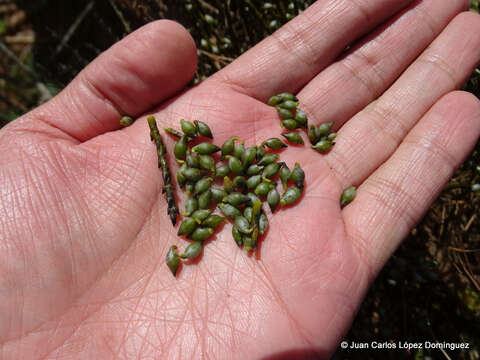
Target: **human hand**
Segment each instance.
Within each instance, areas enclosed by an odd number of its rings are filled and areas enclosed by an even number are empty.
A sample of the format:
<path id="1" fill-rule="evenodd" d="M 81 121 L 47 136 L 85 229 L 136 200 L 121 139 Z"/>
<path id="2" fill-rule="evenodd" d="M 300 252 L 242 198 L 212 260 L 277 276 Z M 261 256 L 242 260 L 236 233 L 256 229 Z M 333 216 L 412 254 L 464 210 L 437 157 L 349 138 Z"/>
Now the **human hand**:
<path id="1" fill-rule="evenodd" d="M 367 289 L 389 256 L 418 220 L 477 141 L 480 130 L 480 105 L 472 95 L 455 91 L 469 75 L 480 58 L 480 20 L 475 14 L 457 14 L 468 7 L 465 0 L 390 0 L 374 1 L 326 0 L 315 3 L 309 9 L 210 79 L 168 101 L 189 81 L 196 67 L 195 45 L 184 29 L 169 21 L 151 23 L 120 42 L 93 62 L 56 98 L 0 130 L 0 229 L 0 337 L 2 358 L 200 358 L 328 358 L 346 332 Z M 140 115 L 158 103 L 162 105 L 154 112 L 161 125 L 178 127 L 179 118 L 204 120 L 211 127 L 217 144 L 236 134 L 249 145 L 281 133 L 276 111 L 264 103 L 269 96 L 283 91 L 296 92 L 312 124 L 334 120 L 339 133 L 335 146 L 326 156 L 304 147 L 290 147 L 281 156 L 290 165 L 300 161 L 306 174 L 304 197 L 296 206 L 275 212 L 257 258 L 237 249 L 227 224 L 205 248 L 202 261 L 182 269 L 178 279 L 174 279 L 163 261 L 169 245 L 185 246 L 172 227 L 160 191 L 162 184 L 144 116 L 130 127 L 118 131 L 120 114 Z M 339 205 L 341 191 L 352 184 L 359 186 L 355 201 L 342 210 Z M 347 45 L 353 44 L 349 51 L 338 58 Z M 169 149 L 173 141 L 163 135 Z M 372 29 L 389 18 L 388 24 Z"/>

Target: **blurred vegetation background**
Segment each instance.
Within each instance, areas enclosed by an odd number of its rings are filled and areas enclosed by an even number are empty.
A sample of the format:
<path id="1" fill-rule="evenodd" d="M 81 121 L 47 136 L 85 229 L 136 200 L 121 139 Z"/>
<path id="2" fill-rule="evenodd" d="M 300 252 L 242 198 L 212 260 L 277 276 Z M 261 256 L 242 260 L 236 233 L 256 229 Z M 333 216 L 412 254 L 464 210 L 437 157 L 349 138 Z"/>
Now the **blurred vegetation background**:
<path id="1" fill-rule="evenodd" d="M 309 6 L 314 0 L 73 0 L 0 0 L 0 127 L 54 96 L 84 67 L 100 53 L 132 31 L 150 21 L 161 18 L 173 19 L 181 23 L 190 31 L 198 46 L 199 66 L 192 84 L 202 80 L 228 64 L 234 59 Z M 362 350 L 352 351 L 338 350 L 335 359 L 480 359 L 480 143 L 450 182 L 426 215 L 391 259 L 371 288 L 345 340 L 359 342 L 386 341 L 471 343 L 469 350 Z M 480 97 L 480 70 L 477 69 L 463 88 Z M 471 1 L 471 11 L 479 12 L 479 1 Z"/>

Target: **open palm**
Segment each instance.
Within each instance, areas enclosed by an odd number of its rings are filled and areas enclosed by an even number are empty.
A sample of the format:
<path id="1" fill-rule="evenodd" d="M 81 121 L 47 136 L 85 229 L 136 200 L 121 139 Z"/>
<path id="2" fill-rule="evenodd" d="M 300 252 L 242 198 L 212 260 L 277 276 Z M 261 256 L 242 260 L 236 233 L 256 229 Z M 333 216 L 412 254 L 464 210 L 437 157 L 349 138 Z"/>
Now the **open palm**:
<path id="1" fill-rule="evenodd" d="M 55 99 L 8 125 L 0 133 L 0 280 L 0 358 L 201 358 L 322 358 L 330 355 L 349 326 L 370 283 L 403 238 L 425 212 L 441 188 L 474 145 L 480 132 L 480 107 L 477 100 L 464 92 L 451 92 L 461 85 L 480 58 L 480 22 L 476 14 L 459 14 L 468 4 L 463 0 L 320 1 L 222 71 L 188 91 L 170 100 L 190 79 L 196 67 L 195 45 L 184 29 L 168 20 L 149 24 L 110 49 L 88 67 Z M 256 255 L 250 256 L 236 247 L 228 224 L 205 246 L 201 262 L 185 267 L 175 279 L 164 263 L 167 248 L 174 243 L 183 249 L 187 242 L 179 239 L 166 214 L 166 203 L 160 194 L 162 183 L 145 118 L 141 116 L 133 126 L 118 131 L 120 113 L 139 115 L 159 104 L 154 113 L 161 125 L 178 127 L 179 118 L 202 120 L 210 125 L 218 145 L 234 134 L 250 145 L 281 133 L 276 111 L 263 103 L 270 95 L 283 91 L 296 92 L 312 124 L 334 120 L 339 133 L 335 147 L 325 156 L 305 147 L 290 147 L 281 155 L 290 167 L 300 161 L 306 174 L 304 197 L 297 205 L 269 214 L 270 227 Z M 338 206 L 341 191 L 352 184 L 359 186 L 357 199 L 343 210 Z M 169 150 L 174 141 L 163 135 Z M 177 168 L 170 157 L 173 172 Z"/>

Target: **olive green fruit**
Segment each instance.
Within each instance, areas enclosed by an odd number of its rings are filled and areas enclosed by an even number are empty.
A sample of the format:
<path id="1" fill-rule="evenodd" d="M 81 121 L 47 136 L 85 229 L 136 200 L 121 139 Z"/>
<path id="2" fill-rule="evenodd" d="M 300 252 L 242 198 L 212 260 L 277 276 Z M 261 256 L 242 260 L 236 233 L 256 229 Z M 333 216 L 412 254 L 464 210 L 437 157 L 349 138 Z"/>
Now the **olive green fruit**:
<path id="1" fill-rule="evenodd" d="M 261 145 L 257 148 L 257 152 L 256 157 L 257 161 L 261 160 L 264 155 L 265 155 L 266 151 L 264 146 L 262 145 Z"/>
<path id="2" fill-rule="evenodd" d="M 261 205 L 261 201 L 258 197 L 258 196 L 251 192 L 250 192 L 246 194 L 249 198 L 250 202 L 249 200 L 248 204 L 252 204 L 253 205 L 256 201 L 260 202 Z"/>
<path id="3" fill-rule="evenodd" d="M 291 172 L 286 163 L 282 162 L 281 165 L 279 176 L 282 182 L 283 188 L 285 189 L 287 188 L 287 184 L 290 178 L 291 174 Z"/>
<path id="4" fill-rule="evenodd" d="M 252 224 L 252 207 L 248 206 L 244 209 L 243 216 L 250 222 L 248 223 Z"/>
<path id="5" fill-rule="evenodd" d="M 290 100 L 294 101 L 298 101 L 297 97 L 290 93 L 286 92 L 276 95 L 281 99 L 281 102 Z"/>
<path id="6" fill-rule="evenodd" d="M 221 152 L 222 160 L 226 155 L 230 155 L 233 154 L 234 149 L 235 145 L 234 142 L 239 138 L 236 136 L 231 137 L 231 138 L 224 142 L 223 146 L 222 144 Z"/>
<path id="7" fill-rule="evenodd" d="M 223 164 L 219 166 L 218 166 L 215 171 L 215 176 L 219 178 L 224 178 L 224 177 L 229 175 L 230 173 L 230 169 L 228 165 L 229 164 Z"/>
<path id="8" fill-rule="evenodd" d="M 344 190 L 341 196 L 340 204 L 342 207 L 347 205 L 354 200 L 354 199 L 356 195 L 356 187 L 354 186 L 352 186 Z"/>
<path id="9" fill-rule="evenodd" d="M 193 153 L 187 152 L 186 157 L 186 162 L 188 167 L 195 168 L 199 168 L 200 166 L 199 156 L 197 153 Z"/>
<path id="10" fill-rule="evenodd" d="M 304 185 L 305 174 L 298 163 L 295 163 L 295 166 L 293 170 L 292 171 L 290 178 L 297 188 L 298 187 L 299 189 L 303 189 Z"/>
<path id="11" fill-rule="evenodd" d="M 190 168 L 188 167 L 183 170 L 183 174 L 187 180 L 188 181 L 194 182 L 199 180 L 203 175 L 200 169 L 196 168 Z"/>
<path id="12" fill-rule="evenodd" d="M 316 127 L 313 125 L 312 124 L 309 128 L 308 132 L 308 136 L 311 143 L 311 144 L 315 144 L 321 139 L 317 136 L 316 131 Z"/>
<path id="13" fill-rule="evenodd" d="M 232 235 L 236 243 L 239 247 L 242 247 L 243 245 L 243 236 L 242 234 L 235 225 L 232 228 Z"/>
<path id="14" fill-rule="evenodd" d="M 233 156 L 231 156 L 228 160 L 228 164 L 230 169 L 233 173 L 237 175 L 242 173 L 243 171 L 243 166 L 241 161 L 237 158 Z"/>
<path id="15" fill-rule="evenodd" d="M 262 143 L 262 146 L 265 145 L 269 148 L 273 150 L 276 150 L 287 147 L 287 145 L 283 143 L 280 139 L 276 138 L 269 138 Z"/>
<path id="16" fill-rule="evenodd" d="M 250 189 L 254 189 L 260 184 L 262 180 L 262 176 L 260 175 L 255 175 L 248 178 L 248 180 L 246 182 L 247 188 Z"/>
<path id="17" fill-rule="evenodd" d="M 268 165 L 267 165 L 263 171 L 262 174 L 263 178 L 270 178 L 276 175 L 278 172 L 280 168 L 280 164 L 276 163 L 272 163 Z"/>
<path id="18" fill-rule="evenodd" d="M 199 256 L 202 250 L 202 242 L 200 241 L 195 241 L 187 246 L 184 251 L 185 252 L 179 256 L 183 259 L 191 259 L 195 258 Z"/>
<path id="19" fill-rule="evenodd" d="M 247 166 L 248 166 L 253 163 L 256 158 L 257 147 L 255 146 L 251 146 L 253 147 L 248 147 L 245 151 L 242 157 L 242 163 L 244 167 Z"/>
<path id="20" fill-rule="evenodd" d="M 238 159 L 242 159 L 244 155 L 245 151 L 244 143 L 242 140 L 242 142 L 236 145 L 233 152 L 233 156 L 237 158 Z"/>
<path id="21" fill-rule="evenodd" d="M 199 241 L 202 242 L 212 235 L 214 232 L 214 230 L 212 228 L 208 227 L 198 227 L 193 233 L 189 235 L 189 238 L 195 241 Z"/>
<path id="22" fill-rule="evenodd" d="M 222 201 L 225 203 L 227 203 L 236 207 L 242 204 L 249 202 L 249 198 L 248 196 L 238 192 L 233 192 L 224 197 Z"/>
<path id="23" fill-rule="evenodd" d="M 250 226 L 250 224 L 248 220 L 244 217 L 241 215 L 237 216 L 236 215 L 234 222 L 235 225 L 241 233 L 246 234 L 250 234 L 253 230 Z"/>
<path id="24" fill-rule="evenodd" d="M 292 119 L 286 119 L 281 122 L 281 126 L 282 126 L 289 130 L 294 130 L 300 127 L 296 120 Z"/>
<path id="25" fill-rule="evenodd" d="M 243 235 L 242 238 L 243 238 L 243 242 L 245 247 L 244 247 L 247 252 L 253 250 L 253 244 L 252 237 L 247 235 Z"/>
<path id="26" fill-rule="evenodd" d="M 195 183 L 194 191 L 194 195 L 197 195 L 202 193 L 210 188 L 212 180 L 211 178 L 202 178 Z"/>
<path id="27" fill-rule="evenodd" d="M 234 189 L 238 190 L 242 192 L 245 190 L 247 186 L 245 177 L 241 175 L 237 175 L 239 176 L 234 177 L 233 182 Z"/>
<path id="28" fill-rule="evenodd" d="M 268 193 L 272 188 L 272 184 L 267 182 L 262 182 L 255 188 L 254 193 L 259 196 L 266 196 Z"/>
<path id="29" fill-rule="evenodd" d="M 123 116 L 120 120 L 120 126 L 125 127 L 127 127 L 134 123 L 134 119 L 132 117 L 128 116 Z"/>
<path id="30" fill-rule="evenodd" d="M 328 122 L 320 124 L 316 128 L 316 134 L 318 138 L 320 138 L 328 135 L 334 123 L 332 122 Z"/>
<path id="31" fill-rule="evenodd" d="M 223 185 L 224 189 L 227 193 L 231 193 L 234 189 L 234 186 L 232 180 L 227 176 L 225 176 L 224 179 Z"/>
<path id="32" fill-rule="evenodd" d="M 177 172 L 177 181 L 180 186 L 186 185 L 187 179 L 185 175 L 184 172 L 187 168 L 187 166 L 184 162 Z"/>
<path id="33" fill-rule="evenodd" d="M 277 106 L 276 108 L 279 116 L 280 116 L 281 119 L 285 120 L 290 119 L 294 121 L 293 119 L 293 115 L 291 110 L 285 109 Z"/>
<path id="34" fill-rule="evenodd" d="M 298 104 L 298 102 L 291 100 L 286 100 L 284 101 L 278 105 L 281 108 L 289 110 L 293 110 L 297 108 Z"/>
<path id="35" fill-rule="evenodd" d="M 217 205 L 218 207 L 224 215 L 232 219 L 233 219 L 237 216 L 241 215 L 241 212 L 235 207 L 227 203 L 220 203 Z"/>
<path id="36" fill-rule="evenodd" d="M 181 128 L 184 134 L 191 137 L 196 137 L 197 133 L 197 130 L 194 124 L 190 122 L 183 119 L 180 120 L 181 126 Z"/>
<path id="37" fill-rule="evenodd" d="M 212 198 L 218 202 L 223 200 L 224 197 L 228 195 L 226 191 L 223 189 L 217 187 L 213 187 L 211 188 Z"/>
<path id="38" fill-rule="evenodd" d="M 271 97 L 270 97 L 267 103 L 269 104 L 267 105 L 274 106 L 280 103 L 282 100 L 279 96 L 275 95 Z"/>
<path id="39" fill-rule="evenodd" d="M 201 225 L 203 227 L 207 227 L 216 228 L 226 220 L 226 218 L 215 214 L 211 215 L 202 222 Z"/>
<path id="40" fill-rule="evenodd" d="M 211 210 L 207 209 L 198 209 L 200 210 L 196 210 L 191 216 L 192 218 L 196 220 L 199 224 L 204 220 L 211 214 Z"/>
<path id="41" fill-rule="evenodd" d="M 321 153 L 325 153 L 329 151 L 332 148 L 333 144 L 330 140 L 324 139 L 321 140 L 311 147 Z"/>
<path id="42" fill-rule="evenodd" d="M 280 195 L 276 189 L 271 189 L 267 195 L 267 202 L 272 212 L 273 213 L 277 207 L 280 201 Z"/>
<path id="43" fill-rule="evenodd" d="M 198 205 L 200 209 L 205 209 L 210 205 L 212 198 L 212 194 L 210 189 L 208 189 L 202 193 L 198 196 Z"/>
<path id="44" fill-rule="evenodd" d="M 194 189 L 194 184 L 192 183 L 187 183 L 185 187 L 185 192 L 187 195 L 188 196 L 193 193 Z"/>
<path id="45" fill-rule="evenodd" d="M 187 151 L 187 138 L 184 136 L 183 136 L 175 143 L 174 148 L 174 154 L 176 158 L 176 159 L 181 160 L 185 158 Z"/>
<path id="46" fill-rule="evenodd" d="M 272 163 L 273 163 L 279 159 L 279 155 L 278 154 L 274 154 L 268 153 L 263 156 L 257 164 L 257 165 L 262 166 L 268 165 Z"/>
<path id="47" fill-rule="evenodd" d="M 303 139 L 299 133 L 295 132 L 290 132 L 286 133 L 282 133 L 281 135 L 285 137 L 290 143 L 295 144 L 299 144 L 303 145 L 304 143 Z"/>
<path id="48" fill-rule="evenodd" d="M 247 168 L 246 175 L 248 176 L 252 176 L 257 175 L 262 171 L 264 167 L 256 164 L 252 164 Z"/>
<path id="49" fill-rule="evenodd" d="M 195 219 L 191 218 L 186 218 L 186 219 L 182 221 L 178 230 L 177 235 L 179 236 L 183 235 L 187 235 L 191 233 L 197 228 L 198 224 Z"/>
<path id="50" fill-rule="evenodd" d="M 192 151 L 195 152 L 197 152 L 202 155 L 210 155 L 220 150 L 221 149 L 217 146 L 211 143 L 207 142 L 203 142 L 199 144 L 193 147 L 192 146 Z"/>
<path id="51" fill-rule="evenodd" d="M 282 196 L 280 200 L 280 204 L 285 205 L 293 204 L 294 203 L 300 198 L 301 194 L 302 193 L 300 189 L 295 186 L 294 186 L 287 189 Z"/>
<path id="52" fill-rule="evenodd" d="M 327 136 L 327 140 L 328 140 L 333 142 L 336 138 L 338 134 L 339 133 L 337 133 L 333 132 L 335 133 L 331 133 Z"/>
<path id="53" fill-rule="evenodd" d="M 198 201 L 195 197 L 191 197 L 189 198 L 188 198 L 185 204 L 185 212 L 181 215 L 185 216 L 189 216 L 193 214 L 193 212 L 197 210 L 198 208 Z"/>
<path id="54" fill-rule="evenodd" d="M 199 157 L 199 161 L 200 167 L 209 171 L 213 173 L 215 172 L 215 160 L 209 155 L 200 155 Z"/>
<path id="55" fill-rule="evenodd" d="M 208 138 L 213 139 L 213 136 L 211 130 L 207 124 L 203 122 L 198 120 L 194 120 L 194 123 L 199 134 L 203 136 Z"/>
<path id="56" fill-rule="evenodd" d="M 166 263 L 173 275 L 176 276 L 177 271 L 180 264 L 180 257 L 177 253 L 177 246 L 173 245 L 174 246 L 171 246 L 166 256 Z"/>
<path id="57" fill-rule="evenodd" d="M 308 120 L 307 116 L 305 112 L 299 109 L 296 110 L 295 118 L 296 122 L 304 127 L 306 127 L 308 122 Z"/>
<path id="58" fill-rule="evenodd" d="M 172 128 L 164 127 L 164 131 L 169 134 L 179 138 L 183 136 L 184 136 L 184 134 Z"/>
<path id="59" fill-rule="evenodd" d="M 260 234 L 264 234 L 266 231 L 268 227 L 269 221 L 268 223 L 268 219 L 265 213 L 263 211 L 260 213 L 259 220 L 259 232 Z"/>

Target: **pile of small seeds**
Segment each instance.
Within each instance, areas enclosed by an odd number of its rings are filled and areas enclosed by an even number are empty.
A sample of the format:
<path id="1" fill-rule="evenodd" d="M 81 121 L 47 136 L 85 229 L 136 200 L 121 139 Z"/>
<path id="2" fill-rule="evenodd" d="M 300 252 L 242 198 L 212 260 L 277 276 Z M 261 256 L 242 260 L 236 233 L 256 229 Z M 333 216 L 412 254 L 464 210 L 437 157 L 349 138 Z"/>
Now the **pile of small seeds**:
<path id="1" fill-rule="evenodd" d="M 277 138 L 267 139 L 260 144 L 245 148 L 244 143 L 235 136 L 225 141 L 221 148 L 210 142 L 204 141 L 192 146 L 193 140 L 200 136 L 213 139 L 212 133 L 207 124 L 199 121 L 190 122 L 183 119 L 180 121 L 182 132 L 167 127 L 163 130 L 179 139 L 174 146 L 174 155 L 181 166 L 177 173 L 177 181 L 188 197 L 185 203 L 185 210 L 181 213 L 184 217 L 177 234 L 193 241 L 188 245 L 183 253 L 179 255 L 177 246 L 172 246 L 168 251 L 166 262 L 171 271 L 175 275 L 179 267 L 181 259 L 193 259 L 200 255 L 204 243 L 227 218 L 233 221 L 232 236 L 237 245 L 248 251 L 255 250 L 260 236 L 264 234 L 268 227 L 268 219 L 262 207 L 265 199 L 273 214 L 279 205 L 287 205 L 295 203 L 300 197 L 303 191 L 305 174 L 297 162 L 291 171 L 285 162 L 278 162 L 280 155 L 272 152 L 288 146 Z M 278 174 L 284 189 L 282 196 L 278 191 L 275 178 Z M 211 213 L 216 206 L 224 216 Z M 220 157 L 221 161 L 217 162 L 216 158 Z"/>
<path id="2" fill-rule="evenodd" d="M 331 132 L 333 126 L 333 122 L 329 122 L 323 123 L 317 126 L 313 125 L 308 126 L 308 118 L 305 112 L 298 108 L 299 103 L 298 99 L 292 93 L 282 93 L 273 96 L 268 100 L 268 104 L 275 107 L 281 120 L 281 127 L 293 131 L 281 134 L 291 143 L 304 145 L 304 142 L 300 134 L 294 130 L 303 128 L 308 130 L 308 137 L 312 145 L 312 148 L 321 153 L 326 153 L 331 149 L 334 143 L 337 133 Z"/>

